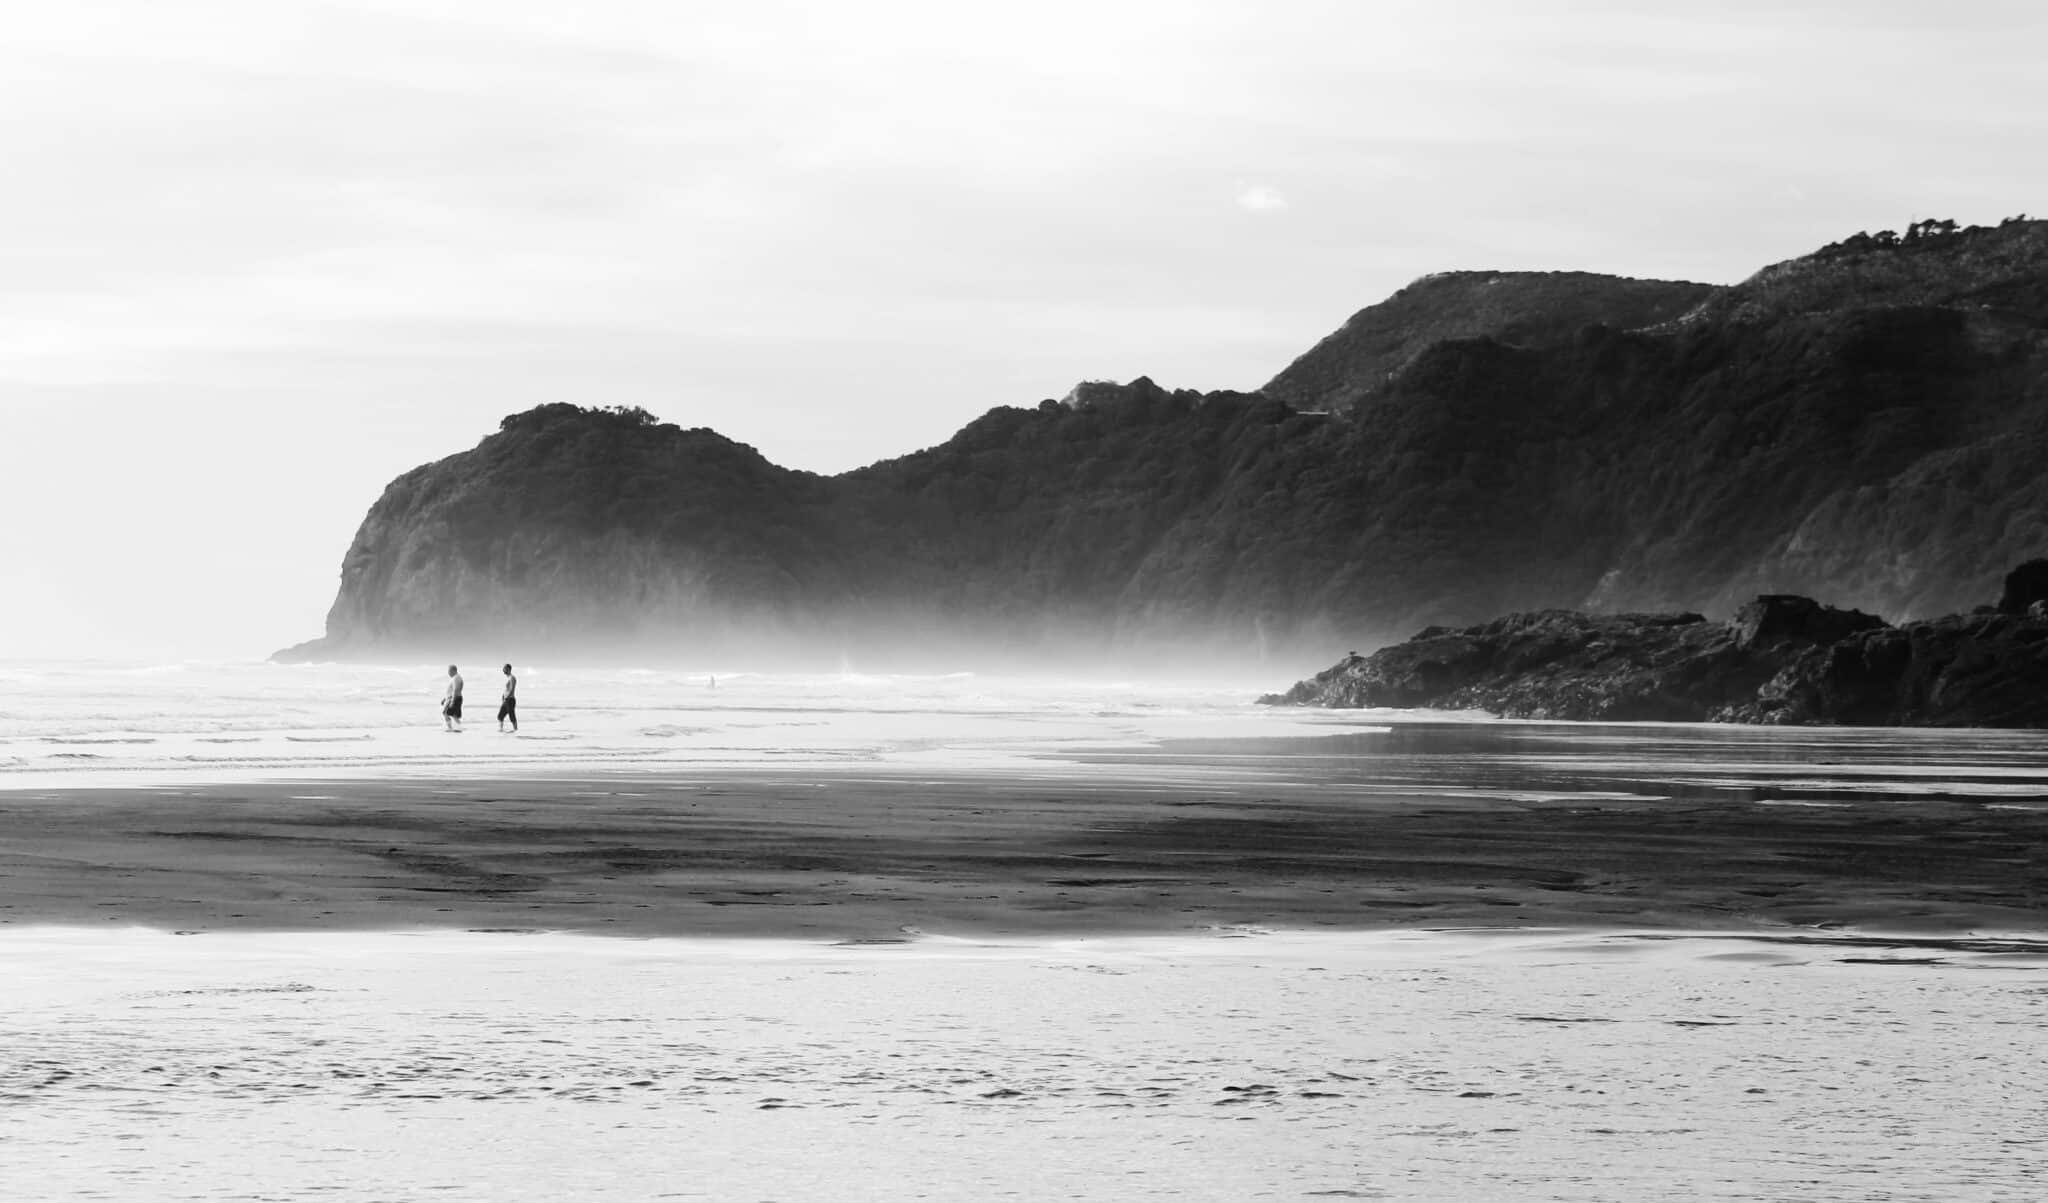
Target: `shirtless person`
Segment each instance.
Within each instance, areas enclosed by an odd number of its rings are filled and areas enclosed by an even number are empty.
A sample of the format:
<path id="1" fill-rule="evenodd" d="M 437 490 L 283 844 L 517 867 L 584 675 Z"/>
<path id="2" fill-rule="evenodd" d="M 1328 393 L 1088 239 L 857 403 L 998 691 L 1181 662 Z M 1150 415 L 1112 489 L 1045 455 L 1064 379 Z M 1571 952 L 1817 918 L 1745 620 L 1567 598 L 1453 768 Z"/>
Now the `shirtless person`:
<path id="1" fill-rule="evenodd" d="M 516 711 L 516 695 L 517 679 L 513 672 L 513 666 L 508 663 L 503 666 L 504 681 L 501 704 L 497 716 L 501 733 L 505 728 L 505 723 L 509 720 L 511 724 L 511 731 L 516 733 L 518 729 L 518 721 Z"/>
<path id="2" fill-rule="evenodd" d="M 455 665 L 450 665 L 448 669 L 448 683 L 443 702 L 442 711 L 447 731 L 461 731 L 461 724 L 464 682 Z"/>

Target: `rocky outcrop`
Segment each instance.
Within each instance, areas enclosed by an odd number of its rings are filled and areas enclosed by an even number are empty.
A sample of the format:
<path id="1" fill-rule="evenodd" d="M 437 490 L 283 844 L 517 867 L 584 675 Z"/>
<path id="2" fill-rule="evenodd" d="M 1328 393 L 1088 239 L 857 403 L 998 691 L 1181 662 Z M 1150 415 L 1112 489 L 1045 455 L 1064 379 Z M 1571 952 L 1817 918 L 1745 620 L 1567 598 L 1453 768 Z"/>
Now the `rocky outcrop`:
<path id="1" fill-rule="evenodd" d="M 1737 647 L 1747 652 L 1767 652 L 1790 648 L 1807 648 L 1832 644 L 1858 632 L 1886 626 L 1882 619 L 1858 611 L 1837 609 L 1794 594 L 1763 595 L 1739 609 L 1729 626 Z"/>
<path id="2" fill-rule="evenodd" d="M 2007 576 L 1996 608 L 1999 613 L 2011 615 L 2033 614 L 2037 616 L 2044 605 L 2048 605 L 2048 559 L 2036 559 L 2021 565 Z"/>
<path id="3" fill-rule="evenodd" d="M 1955 612 L 1993 593 L 2002 569 L 2048 545 L 2048 222 L 2016 222 L 1995 228 L 1851 240 L 1727 288 L 1560 273 L 1459 273 L 1427 279 L 1359 315 L 1257 393 L 1174 391 L 1147 380 L 1083 385 L 1064 399 L 990 411 L 941 445 L 831 478 L 787 470 L 708 429 L 680 430 L 639 413 L 552 405 L 514 416 L 475 448 L 405 474 L 373 505 L 346 557 L 326 636 L 298 654 L 361 656 L 462 643 L 533 648 L 762 652 L 793 662 L 1040 664 L 1050 657 L 1154 667 L 1180 654 L 1247 666 L 1390 642 L 1424 625 L 1468 626 L 1512 609 L 1727 615 L 1758 593 L 1816 596 L 1901 621 Z"/>
<path id="4" fill-rule="evenodd" d="M 1977 613 L 1866 631 L 1795 657 L 1758 690 L 1755 700 L 1734 704 L 1711 717 L 1732 721 L 1771 723 L 1967 727 L 2048 727 L 2048 618 Z"/>
<path id="5" fill-rule="evenodd" d="M 1555 611 L 1516 615 L 1459 631 L 1435 627 L 1370 656 L 1353 655 L 1315 677 L 1260 700 L 1266 704 L 1478 710 L 1515 718 L 1626 721 L 1713 721 L 1782 724 L 1978 727 L 2048 727 L 2048 615 L 1984 611 L 1893 626 L 1871 615 L 1828 607 L 1801 596 L 1761 596 L 1723 624 L 1693 614 L 1596 616 Z M 2044 564 L 2038 561 L 2010 574 L 2007 593 L 2022 588 Z"/>

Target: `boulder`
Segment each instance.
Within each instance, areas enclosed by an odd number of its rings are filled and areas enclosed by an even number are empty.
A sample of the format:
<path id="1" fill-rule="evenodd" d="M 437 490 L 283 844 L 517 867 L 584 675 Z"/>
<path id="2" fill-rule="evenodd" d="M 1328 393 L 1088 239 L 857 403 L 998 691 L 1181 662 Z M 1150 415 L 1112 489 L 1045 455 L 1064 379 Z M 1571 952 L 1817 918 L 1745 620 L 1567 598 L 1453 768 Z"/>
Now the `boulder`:
<path id="1" fill-rule="evenodd" d="M 1832 644 L 1856 632 L 1886 626 L 1884 619 L 1858 611 L 1833 608 L 1802 596 L 1787 594 L 1765 594 L 1744 605 L 1737 611 L 1732 624 L 1737 645 L 1747 650 Z"/>
<path id="2" fill-rule="evenodd" d="M 2018 566 L 2005 577 L 2003 590 L 1996 609 L 2001 613 L 2021 615 L 2028 614 L 2033 606 L 2048 601 L 2048 559 L 2033 559 Z"/>

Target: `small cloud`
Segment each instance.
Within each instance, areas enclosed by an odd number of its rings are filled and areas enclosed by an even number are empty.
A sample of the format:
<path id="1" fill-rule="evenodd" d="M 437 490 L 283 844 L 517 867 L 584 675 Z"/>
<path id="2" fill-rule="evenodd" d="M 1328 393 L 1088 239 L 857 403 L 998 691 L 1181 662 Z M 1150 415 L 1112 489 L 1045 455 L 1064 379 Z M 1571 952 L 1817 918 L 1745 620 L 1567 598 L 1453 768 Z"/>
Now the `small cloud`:
<path id="1" fill-rule="evenodd" d="M 1276 189 L 1266 185 L 1246 185 L 1239 188 L 1236 198 L 1237 205 L 1248 212 L 1259 213 L 1282 211 L 1289 207 L 1286 197 Z"/>

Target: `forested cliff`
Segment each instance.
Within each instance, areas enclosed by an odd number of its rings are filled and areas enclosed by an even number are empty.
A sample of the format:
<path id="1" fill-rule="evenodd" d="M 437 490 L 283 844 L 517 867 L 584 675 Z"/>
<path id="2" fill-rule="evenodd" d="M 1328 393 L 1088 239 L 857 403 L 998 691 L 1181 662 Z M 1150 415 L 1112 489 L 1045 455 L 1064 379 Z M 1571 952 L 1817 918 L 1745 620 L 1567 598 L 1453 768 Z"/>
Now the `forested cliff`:
<path id="1" fill-rule="evenodd" d="M 1430 624 L 1469 624 L 1516 609 L 1691 610 L 1724 615 L 1756 593 L 1806 593 L 1899 620 L 1962 609 L 1988 594 L 2008 567 L 2048 548 L 2048 222 L 2015 220 L 1990 229 L 1927 222 L 1902 237 L 1861 235 L 1726 287 L 1559 273 L 1455 273 L 1427 278 L 1357 315 L 1255 393 L 1168 391 L 1147 380 L 1078 386 L 1065 400 L 989 411 L 942 445 L 831 478 L 783 469 L 708 429 L 680 430 L 637 412 L 550 405 L 511 417 L 478 447 L 402 475 L 372 507 L 347 555 L 325 637 L 287 653 L 311 658 L 488 644 L 625 654 L 733 654 L 931 664 L 974 650 L 996 659 L 1145 658 L 1182 645 L 1240 658 L 1310 657 L 1389 642 Z"/>

